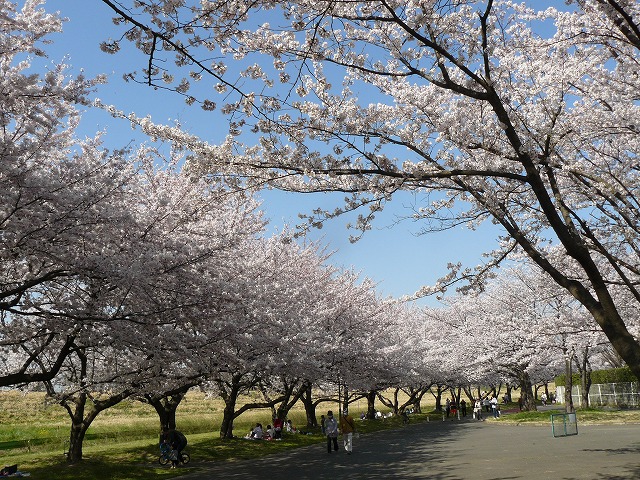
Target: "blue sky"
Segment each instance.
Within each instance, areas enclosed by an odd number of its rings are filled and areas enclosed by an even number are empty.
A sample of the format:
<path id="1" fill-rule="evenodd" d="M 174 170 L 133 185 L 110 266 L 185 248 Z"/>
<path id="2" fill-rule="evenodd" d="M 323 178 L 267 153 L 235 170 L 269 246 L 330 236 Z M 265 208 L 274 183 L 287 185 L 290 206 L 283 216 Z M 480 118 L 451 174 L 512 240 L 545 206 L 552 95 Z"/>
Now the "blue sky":
<path id="1" fill-rule="evenodd" d="M 327 223 L 323 229 L 311 233 L 311 239 L 321 239 L 329 251 L 336 251 L 331 260 L 337 265 L 351 267 L 379 283 L 379 292 L 396 297 L 412 294 L 422 286 L 431 284 L 446 273 L 446 264 L 460 261 L 468 267 L 482 262 L 481 254 L 494 248 L 495 240 L 501 232 L 496 226 L 486 225 L 477 231 L 471 231 L 461 228 L 444 232 L 419 235 L 420 225 L 407 220 L 396 225 L 397 218 L 410 214 L 409 208 L 414 199 L 408 194 L 397 196 L 377 218 L 374 228 L 355 244 L 349 242 L 350 231 L 346 229 L 347 219 L 335 219 Z M 127 112 L 135 111 L 140 117 L 148 114 L 157 122 L 170 122 L 177 119 L 187 129 L 212 142 L 220 141 L 226 132 L 226 126 L 220 124 L 223 120 L 196 107 L 189 107 L 177 95 L 122 81 L 122 74 L 133 69 L 140 69 L 145 61 L 136 51 L 125 46 L 124 52 L 114 56 L 103 53 L 99 48 L 100 41 L 120 34 L 111 23 L 112 11 L 98 0 L 48 0 L 44 7 L 50 11 L 59 11 L 69 19 L 62 34 L 51 36 L 55 43 L 48 48 L 49 60 L 56 62 L 63 59 L 72 66 L 71 72 L 77 74 L 82 68 L 89 77 L 101 73 L 108 75 L 109 83 L 100 87 L 95 96 Z M 290 194 L 270 191 L 263 194 L 263 209 L 270 220 L 270 230 L 276 231 L 287 225 L 299 224 L 298 213 L 310 213 L 314 207 L 331 207 L 339 203 L 344 194 Z M 100 111 L 88 111 L 83 118 L 82 134 L 93 135 L 96 131 L 107 129 L 106 139 L 109 146 L 123 146 L 140 138 L 130 128 L 128 123 L 116 121 Z M 419 304 L 436 304 L 435 298 L 421 300 Z"/>

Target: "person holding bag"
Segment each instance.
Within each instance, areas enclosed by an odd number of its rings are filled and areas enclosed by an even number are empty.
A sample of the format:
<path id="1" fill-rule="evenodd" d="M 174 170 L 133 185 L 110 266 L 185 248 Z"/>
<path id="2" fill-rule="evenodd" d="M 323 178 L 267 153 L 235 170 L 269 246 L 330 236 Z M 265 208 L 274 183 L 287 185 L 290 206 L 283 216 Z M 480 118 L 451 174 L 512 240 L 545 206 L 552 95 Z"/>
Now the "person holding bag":
<path id="1" fill-rule="evenodd" d="M 345 409 L 342 416 L 340 420 L 340 428 L 342 432 L 344 445 L 345 450 L 348 455 L 352 453 L 353 440 L 353 436 L 356 430 L 355 422 L 352 417 L 348 414 L 348 410 Z"/>

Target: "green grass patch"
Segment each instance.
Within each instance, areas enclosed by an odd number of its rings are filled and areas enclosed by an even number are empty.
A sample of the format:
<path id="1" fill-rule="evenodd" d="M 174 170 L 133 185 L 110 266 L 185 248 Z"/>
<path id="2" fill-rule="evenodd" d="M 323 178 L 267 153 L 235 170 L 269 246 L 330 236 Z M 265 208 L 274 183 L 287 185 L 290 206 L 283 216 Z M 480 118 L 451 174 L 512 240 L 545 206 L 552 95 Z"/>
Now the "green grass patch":
<path id="1" fill-rule="evenodd" d="M 620 409 L 609 407 L 604 407 L 600 408 L 580 408 L 576 409 L 577 420 L 579 424 L 611 424 L 640 423 L 640 409 Z M 557 408 L 551 411 L 539 411 L 510 413 L 500 417 L 499 422 L 520 424 L 541 425 L 548 425 L 551 421 L 551 414 L 565 413 L 564 407 L 559 404 Z"/>

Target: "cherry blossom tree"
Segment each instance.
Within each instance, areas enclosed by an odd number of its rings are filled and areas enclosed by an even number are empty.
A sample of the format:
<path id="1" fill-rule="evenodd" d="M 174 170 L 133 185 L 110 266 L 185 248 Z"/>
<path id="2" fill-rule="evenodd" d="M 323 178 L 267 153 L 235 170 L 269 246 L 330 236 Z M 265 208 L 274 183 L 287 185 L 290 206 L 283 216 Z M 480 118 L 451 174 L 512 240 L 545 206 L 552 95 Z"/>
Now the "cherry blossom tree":
<path id="1" fill-rule="evenodd" d="M 452 302 L 452 308 L 444 312 L 445 324 L 448 330 L 460 343 L 455 343 L 450 340 L 448 344 L 452 351 L 444 358 L 457 359 L 453 350 L 462 350 L 461 357 L 469 357 L 468 364 L 455 360 L 457 364 L 473 370 L 477 383 L 496 384 L 492 377 L 514 378 L 520 386 L 522 406 L 527 410 L 536 410 L 532 392 L 532 377 L 538 366 L 541 359 L 539 337 L 535 323 L 527 311 L 509 304 L 510 294 L 504 294 L 501 286 L 476 297 L 462 296 Z M 474 335 L 465 335 L 466 332 L 474 332 Z M 508 303 L 510 308 L 505 308 Z"/>
<path id="2" fill-rule="evenodd" d="M 546 383 L 567 365 L 575 361 L 584 369 L 585 379 L 588 379 L 589 364 L 606 340 L 599 327 L 577 302 L 556 284 L 549 282 L 544 273 L 535 268 L 526 265 L 503 271 L 494 279 L 489 282 L 486 291 L 472 296 L 463 296 L 451 298 L 448 309 L 428 309 L 427 315 L 446 327 L 453 337 L 442 343 L 453 350 L 449 354 L 455 363 L 466 366 L 464 372 L 472 377 L 471 383 L 495 384 L 504 382 L 517 383 L 521 390 L 521 406 L 526 409 L 536 409 L 531 387 L 535 383 Z"/>
<path id="3" fill-rule="evenodd" d="M 220 432 L 221 438 L 233 437 L 233 420 L 250 408 L 271 408 L 281 417 L 290 408 L 292 400 L 302 398 L 307 409 L 308 425 L 315 426 L 315 402 L 311 397 L 313 385 L 348 383 L 373 354 L 361 355 L 363 345 L 381 325 L 388 324 L 385 303 L 377 299 L 373 283 L 349 271 L 344 272 L 324 264 L 327 258 L 315 245 L 302 246 L 292 241 L 289 232 L 269 239 L 257 240 L 251 247 L 252 256 L 234 270 L 233 281 L 237 286 L 238 307 L 229 323 L 235 327 L 223 346 L 216 351 L 217 364 L 209 379 L 225 402 L 225 410 Z M 236 407 L 240 393 L 260 392 L 264 399 Z"/>
<path id="4" fill-rule="evenodd" d="M 100 346 L 86 348 L 79 346 L 66 358 L 60 375 L 53 381 L 45 381 L 48 397 L 63 407 L 69 415 L 71 423 L 69 449 L 66 453 L 68 463 L 75 464 L 82 459 L 84 438 L 88 429 L 101 412 L 119 403 L 133 394 L 144 371 L 144 362 L 138 362 L 141 368 L 135 371 L 117 365 L 117 361 L 123 359 L 122 352 Z"/>
<path id="5" fill-rule="evenodd" d="M 377 370 L 373 374 L 363 377 L 366 386 L 365 393 L 375 391 L 375 396 L 367 395 L 368 403 L 368 418 L 374 418 L 375 410 L 373 403 L 375 397 L 396 415 L 412 407 L 416 412 L 420 412 L 420 403 L 422 398 L 439 378 L 443 371 L 440 352 L 440 336 L 437 331 L 432 331 L 425 327 L 424 316 L 420 310 L 406 305 L 397 305 L 392 315 L 394 320 L 384 334 L 377 339 L 378 347 L 374 351 L 378 353 Z"/>
<path id="6" fill-rule="evenodd" d="M 256 210 L 258 205 L 248 194 L 234 193 L 214 180 L 195 179 L 179 171 L 184 159 L 181 151 L 167 147 L 160 151 L 150 145 L 109 151 L 102 146 L 100 137 L 80 141 L 75 134 L 80 117 L 79 109 L 89 105 L 88 94 L 102 79 L 68 78 L 65 73 L 66 66 L 53 64 L 43 76 L 32 58 L 44 57 L 48 33 L 61 31 L 61 20 L 39 8 L 40 1 L 27 1 L 19 12 L 10 1 L 0 5 L 4 20 L 0 29 L 2 54 L 1 109 L 0 214 L 0 270 L 0 308 L 2 361 L 0 371 L 0 385 L 7 386 L 53 379 L 68 355 L 95 344 L 86 337 L 92 325 L 125 319 L 142 327 L 190 325 L 192 332 L 202 326 L 202 316 L 193 314 L 204 307 L 221 309 L 230 302 L 224 299 L 224 271 L 234 247 L 261 233 L 264 224 Z M 195 348 L 194 333 L 181 346 L 185 351 Z M 113 342 L 120 332 L 111 330 Z M 119 340 L 129 341 L 123 332 Z M 216 329 L 207 322 L 208 332 Z"/>
<path id="7" fill-rule="evenodd" d="M 367 230 L 376 213 L 400 190 L 414 192 L 425 201 L 412 216 L 427 223 L 426 230 L 465 225 L 472 228 L 487 220 L 498 224 L 506 233 L 486 263 L 473 272 L 453 262 L 450 276 L 419 294 L 441 291 L 458 279 L 481 281 L 486 273 L 514 252 L 522 251 L 589 311 L 623 359 L 640 376 L 640 345 L 628 328 L 612 293 L 615 284 L 624 286 L 637 306 L 638 182 L 635 160 L 638 149 L 637 109 L 638 4 L 613 0 L 580 0 L 561 10 L 552 7 L 543 11 L 501 0 L 465 2 L 346 2 L 338 0 L 285 2 L 188 2 L 172 0 L 147 3 L 102 1 L 112 8 L 123 31 L 122 38 L 103 43 L 103 50 L 115 54 L 123 41 L 131 40 L 147 57 L 139 75 L 131 73 L 128 79 L 183 94 L 187 103 L 230 115 L 230 136 L 241 142 L 257 133 L 240 158 L 223 157 L 218 150 L 170 128 L 162 135 L 176 137 L 199 152 L 193 171 L 239 174 L 256 183 L 299 192 L 338 191 L 350 193 L 345 206 L 334 211 L 319 211 L 308 221 L 315 226 L 327 218 L 366 206 L 355 227 Z M 560 247 L 580 268 L 579 276 L 569 275 L 546 249 L 549 242 Z M 198 84 L 208 79 L 224 97 L 220 103 Z"/>
<path id="8" fill-rule="evenodd" d="M 53 328 L 42 322 L 33 326 L 33 305 L 39 301 L 39 288 L 59 282 L 72 282 L 77 273 L 87 266 L 81 244 L 87 246 L 97 240 L 93 232 L 123 216 L 123 211 L 112 211 L 103 199 L 117 197 L 117 189 L 132 173 L 117 155 L 98 150 L 99 139 L 79 142 L 73 136 L 79 115 L 77 107 L 88 104 L 87 95 L 102 79 L 71 78 L 65 75 L 65 64 L 52 65 L 47 74 L 39 75 L 31 70 L 32 59 L 45 56 L 43 48 L 47 35 L 62 28 L 58 16 L 48 14 L 34 1 L 25 2 L 20 12 L 13 3 L 3 1 L 0 6 L 4 21 L 0 27 L 0 92 L 0 116 L 2 127 L 0 138 L 0 313 L 4 327 L 0 336 L 1 347 L 13 353 L 4 357 L 0 382 L 3 386 L 53 378 L 72 349 L 74 329 Z M 54 344 L 57 350 L 54 355 L 46 355 L 47 362 L 40 361 Z M 18 317 L 23 311 L 30 315 L 28 322 Z M 48 319 L 56 319 L 54 311 Z"/>

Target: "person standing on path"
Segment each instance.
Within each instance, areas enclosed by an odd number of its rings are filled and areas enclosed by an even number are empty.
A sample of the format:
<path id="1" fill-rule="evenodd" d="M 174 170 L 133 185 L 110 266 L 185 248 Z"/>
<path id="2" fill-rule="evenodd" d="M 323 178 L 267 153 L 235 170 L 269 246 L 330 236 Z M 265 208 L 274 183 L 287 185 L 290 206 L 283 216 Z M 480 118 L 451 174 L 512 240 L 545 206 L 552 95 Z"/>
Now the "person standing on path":
<path id="1" fill-rule="evenodd" d="M 480 399 L 479 398 L 475 400 L 474 409 L 474 416 L 476 420 L 481 420 L 482 416 L 482 403 Z"/>
<path id="2" fill-rule="evenodd" d="M 493 413 L 494 418 L 498 418 L 498 401 L 495 395 L 490 399 L 491 406 Z"/>
<path id="3" fill-rule="evenodd" d="M 338 444 L 337 440 L 338 434 L 338 424 L 336 420 L 333 415 L 333 411 L 329 410 L 325 422 L 325 431 L 327 438 L 327 447 L 328 453 L 332 453 L 331 452 L 332 443 L 335 451 L 338 451 Z"/>
<path id="4" fill-rule="evenodd" d="M 342 416 L 340 420 L 340 428 L 343 434 L 343 438 L 344 448 L 347 454 L 352 454 L 353 438 L 353 434 L 356 429 L 355 423 L 352 417 L 348 414 L 348 410 L 345 409 Z"/>

